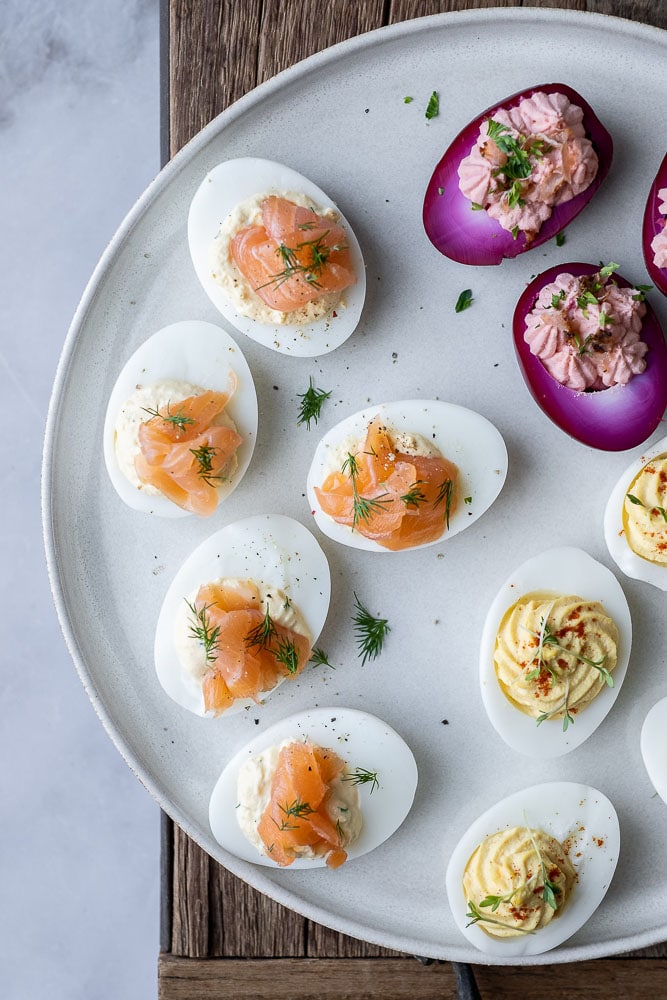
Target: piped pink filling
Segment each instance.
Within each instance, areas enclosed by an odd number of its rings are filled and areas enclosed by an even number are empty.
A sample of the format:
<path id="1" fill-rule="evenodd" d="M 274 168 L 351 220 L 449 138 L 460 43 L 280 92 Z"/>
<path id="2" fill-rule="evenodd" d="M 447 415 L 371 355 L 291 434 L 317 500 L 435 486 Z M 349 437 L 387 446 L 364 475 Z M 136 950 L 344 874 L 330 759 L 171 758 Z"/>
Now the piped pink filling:
<path id="1" fill-rule="evenodd" d="M 587 188 L 597 173 L 598 159 L 582 125 L 583 111 L 562 94 L 538 92 L 521 101 L 517 107 L 497 110 L 491 121 L 504 129 L 498 133 L 500 145 L 489 135 L 489 120 L 483 123 L 477 140 L 469 155 L 462 160 L 458 169 L 460 190 L 471 202 L 482 207 L 508 231 L 523 231 L 529 240 L 537 233 L 556 205 L 569 201 Z M 530 172 L 527 177 L 515 177 L 516 156 L 500 147 L 506 146 L 509 140 L 519 152 L 519 159 L 529 164 Z"/>
<path id="2" fill-rule="evenodd" d="M 654 262 L 655 266 L 662 269 L 667 267 L 667 218 L 663 222 L 663 228 L 653 239 L 651 243 L 651 248 L 654 254 Z M 658 191 L 658 195 L 660 202 L 658 210 L 661 215 L 667 216 L 667 188 L 663 188 Z"/>
<path id="3" fill-rule="evenodd" d="M 549 373 L 564 386 L 578 391 L 603 389 L 619 384 L 627 384 L 634 375 L 642 373 L 646 367 L 645 355 L 649 347 L 641 340 L 642 319 L 646 311 L 642 294 L 638 289 L 618 287 L 610 277 L 598 274 L 578 278 L 565 272 L 542 288 L 533 309 L 527 316 L 524 338 L 533 354 L 540 359 Z"/>

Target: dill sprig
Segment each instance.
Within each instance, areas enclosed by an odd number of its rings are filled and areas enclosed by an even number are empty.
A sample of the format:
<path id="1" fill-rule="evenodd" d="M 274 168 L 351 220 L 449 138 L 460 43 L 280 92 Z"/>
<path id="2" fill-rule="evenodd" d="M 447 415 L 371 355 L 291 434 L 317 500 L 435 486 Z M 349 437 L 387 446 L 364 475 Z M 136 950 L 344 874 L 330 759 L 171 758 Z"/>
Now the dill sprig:
<path id="1" fill-rule="evenodd" d="M 376 788 L 379 788 L 379 783 L 377 771 L 373 772 L 358 766 L 353 772 L 346 772 L 341 779 L 344 781 L 349 781 L 356 785 L 363 784 L 371 784 L 370 793 L 371 795 Z"/>
<path id="2" fill-rule="evenodd" d="M 332 253 L 347 249 L 347 244 L 334 244 L 330 246 L 325 243 L 326 238 L 331 230 L 327 229 L 314 240 L 300 242 L 294 247 L 290 247 L 283 243 L 278 244 L 276 251 L 283 268 L 256 289 L 272 285 L 278 287 L 288 280 L 296 275 L 303 275 L 305 281 L 314 288 L 319 290 L 322 286 L 319 280 L 323 269 Z M 299 260 L 298 251 L 310 251 L 310 259 L 303 263 Z"/>
<path id="3" fill-rule="evenodd" d="M 438 492 L 434 504 L 434 509 L 444 502 L 445 506 L 445 522 L 448 529 L 450 525 L 450 518 L 451 506 L 453 498 L 454 488 L 454 482 L 449 479 L 444 479 L 438 487 Z"/>
<path id="4" fill-rule="evenodd" d="M 313 648 L 309 662 L 315 666 L 326 666 L 335 669 L 329 660 L 326 652 L 320 648 Z"/>
<path id="5" fill-rule="evenodd" d="M 426 502 L 426 496 L 419 488 L 420 486 L 425 485 L 424 481 L 418 480 L 412 483 L 407 493 L 401 496 L 400 499 L 407 507 L 413 507 L 417 508 L 420 504 Z"/>
<path id="6" fill-rule="evenodd" d="M 214 605 L 206 605 L 199 609 L 192 603 L 186 599 L 186 603 L 195 620 L 190 622 L 189 635 L 201 643 L 204 648 L 207 662 L 211 663 L 215 661 L 218 649 L 218 641 L 220 626 L 213 626 L 207 611 Z"/>
<path id="7" fill-rule="evenodd" d="M 284 666 L 290 675 L 295 675 L 299 670 L 298 651 L 293 640 L 282 639 L 278 639 L 274 653 L 276 660 Z"/>
<path id="8" fill-rule="evenodd" d="M 297 395 L 301 401 L 297 423 L 298 424 L 306 423 L 308 431 L 310 428 L 311 421 L 318 422 L 323 404 L 331 395 L 331 391 L 325 391 L 314 387 L 313 377 L 309 378 L 309 386 L 305 393 Z"/>
<path id="9" fill-rule="evenodd" d="M 353 493 L 352 502 L 352 530 L 354 531 L 360 521 L 368 522 L 373 514 L 379 512 L 393 500 L 386 492 L 374 498 L 367 498 L 360 495 L 357 486 L 357 477 L 359 473 L 359 467 L 357 459 L 352 453 L 348 454 L 342 465 L 342 472 L 347 474 L 351 480 Z"/>
<path id="10" fill-rule="evenodd" d="M 222 477 L 213 473 L 213 461 L 215 454 L 220 450 L 216 447 L 203 444 L 200 448 L 189 449 L 196 460 L 199 467 L 197 471 L 200 478 L 210 486 L 215 486 L 214 480 L 220 480 Z"/>
<path id="11" fill-rule="evenodd" d="M 375 659 L 381 651 L 385 639 L 390 629 L 387 619 L 374 618 L 359 600 L 355 592 L 354 598 L 357 611 L 353 618 L 353 625 L 358 647 L 358 655 L 362 656 L 362 666 L 370 659 Z"/>
<path id="12" fill-rule="evenodd" d="M 167 403 L 166 410 L 164 413 L 155 408 L 143 407 L 144 412 L 148 413 L 152 419 L 158 418 L 176 427 L 179 431 L 183 431 L 188 425 L 194 425 L 195 421 L 193 418 L 186 416 L 183 412 L 182 408 L 173 413 L 170 411 L 170 403 Z"/>
<path id="13" fill-rule="evenodd" d="M 280 831 L 289 830 L 295 830 L 299 828 L 298 823 L 291 823 L 289 819 L 301 819 L 315 812 L 307 802 L 303 802 L 298 798 L 291 803 L 287 802 L 283 805 L 279 803 L 279 810 L 285 814 L 285 818 L 279 824 L 272 816 L 272 820 Z"/>
<path id="14" fill-rule="evenodd" d="M 276 634 L 276 627 L 270 615 L 268 604 L 262 621 L 245 636 L 245 646 L 252 647 L 268 648 Z"/>

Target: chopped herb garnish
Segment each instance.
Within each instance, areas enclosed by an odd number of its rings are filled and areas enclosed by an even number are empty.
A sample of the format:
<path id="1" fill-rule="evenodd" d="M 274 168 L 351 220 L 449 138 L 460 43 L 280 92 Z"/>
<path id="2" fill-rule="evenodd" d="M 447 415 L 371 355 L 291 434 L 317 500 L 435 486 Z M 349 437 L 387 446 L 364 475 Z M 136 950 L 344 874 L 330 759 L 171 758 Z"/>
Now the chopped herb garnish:
<path id="1" fill-rule="evenodd" d="M 361 603 L 355 593 L 354 598 L 357 611 L 352 620 L 358 647 L 358 655 L 362 656 L 362 666 L 370 659 L 375 659 L 381 651 L 385 639 L 390 629 L 387 619 L 374 618 L 370 613 Z"/>
<path id="2" fill-rule="evenodd" d="M 246 646 L 251 647 L 268 648 L 276 634 L 276 627 L 270 615 L 268 604 L 265 615 L 261 623 L 260 623 L 247 634 L 245 641 Z"/>
<path id="3" fill-rule="evenodd" d="M 556 246 L 559 247 L 563 246 L 566 240 L 565 233 L 560 231 L 555 238 Z"/>
<path id="4" fill-rule="evenodd" d="M 406 104 L 412 103 L 414 99 L 412 96 L 407 96 L 403 98 L 403 102 Z"/>
<path id="5" fill-rule="evenodd" d="M 190 623 L 189 635 L 201 643 L 204 649 L 207 662 L 214 662 L 217 655 L 220 626 L 213 626 L 207 611 L 214 605 L 207 605 L 199 609 L 193 604 L 186 600 L 186 604 L 194 617 L 194 621 Z"/>
<path id="6" fill-rule="evenodd" d="M 454 489 L 454 485 L 453 481 L 449 479 L 444 479 L 438 488 L 438 493 L 434 502 L 434 508 L 437 508 L 440 504 L 444 502 L 445 508 L 445 519 L 446 527 L 449 528 L 450 524 L 450 515 Z"/>
<path id="7" fill-rule="evenodd" d="M 655 512 L 661 515 L 664 521 L 667 523 L 667 510 L 661 506 L 654 506 L 650 508 L 634 495 L 628 493 L 626 496 L 633 504 L 641 506 L 649 511 L 649 515 Z"/>
<path id="8" fill-rule="evenodd" d="M 174 413 L 171 412 L 169 402 L 166 407 L 166 412 L 160 412 L 159 410 L 146 407 L 142 408 L 145 412 L 149 414 L 152 419 L 158 418 L 176 427 L 179 431 L 183 431 L 187 425 L 195 425 L 195 420 L 185 415 L 180 408 Z"/>
<path id="9" fill-rule="evenodd" d="M 309 662 L 315 666 L 326 666 L 335 669 L 329 660 L 326 652 L 320 648 L 313 648 Z"/>
<path id="10" fill-rule="evenodd" d="M 298 651 L 293 641 L 281 638 L 277 641 L 274 653 L 277 662 L 282 664 L 290 675 L 295 675 L 299 669 Z"/>
<path id="11" fill-rule="evenodd" d="M 614 262 L 610 262 L 610 263 L 600 268 L 599 274 L 603 279 L 611 276 L 615 272 L 619 269 L 620 265 Z"/>
<path id="12" fill-rule="evenodd" d="M 514 225 L 516 226 L 512 227 L 511 232 L 513 240 L 517 240 L 519 231 L 519 225 Z"/>
<path id="13" fill-rule="evenodd" d="M 471 504 L 472 502 L 472 496 L 467 496 L 465 497 L 464 498 L 464 503 L 467 504 Z"/>
<path id="14" fill-rule="evenodd" d="M 471 202 L 471 209 L 474 211 L 480 211 L 484 210 L 484 206 L 476 202 Z"/>
<path id="15" fill-rule="evenodd" d="M 413 507 L 417 508 L 420 504 L 426 502 L 426 495 L 418 488 L 422 485 L 426 485 L 423 481 L 417 480 L 410 487 L 408 492 L 400 497 L 401 501 L 408 507 Z"/>
<path id="16" fill-rule="evenodd" d="M 642 285 L 638 284 L 633 287 L 637 292 L 637 294 L 632 296 L 633 301 L 643 302 L 646 297 L 645 293 L 653 289 L 653 285 Z"/>
<path id="17" fill-rule="evenodd" d="M 309 378 L 309 386 L 305 393 L 297 395 L 301 401 L 297 423 L 298 424 L 306 423 L 308 431 L 310 429 L 311 421 L 318 422 L 323 404 L 331 395 L 331 391 L 325 391 L 315 387 L 312 377 Z"/>
<path id="18" fill-rule="evenodd" d="M 213 461 L 215 454 L 220 450 L 216 447 L 207 445 L 203 445 L 199 448 L 195 449 L 189 449 L 199 465 L 198 474 L 209 486 L 215 486 L 214 480 L 221 480 L 221 476 L 213 474 Z"/>
<path id="19" fill-rule="evenodd" d="M 341 779 L 344 781 L 349 781 L 356 785 L 361 784 L 371 784 L 370 793 L 372 794 L 375 789 L 379 788 L 379 784 L 377 771 L 373 772 L 367 770 L 363 768 L 357 767 L 354 772 L 346 772 Z"/>
<path id="20" fill-rule="evenodd" d="M 437 92 L 433 91 L 429 99 L 425 114 L 426 120 L 431 120 L 439 114 L 439 96 Z"/>
<path id="21" fill-rule="evenodd" d="M 465 289 L 460 294 L 455 305 L 455 312 L 459 313 L 470 307 L 473 301 L 473 294 L 471 289 Z"/>
<path id="22" fill-rule="evenodd" d="M 290 247 L 283 243 L 278 244 L 276 251 L 283 268 L 257 289 L 272 285 L 278 287 L 288 280 L 296 275 L 303 275 L 305 281 L 314 288 L 319 289 L 321 286 L 318 280 L 326 263 L 333 252 L 347 249 L 346 244 L 337 244 L 329 245 L 325 242 L 330 230 L 326 230 L 315 240 L 299 242 L 295 247 Z M 299 260 L 299 252 L 307 258 L 310 250 L 310 257 L 304 261 Z"/>

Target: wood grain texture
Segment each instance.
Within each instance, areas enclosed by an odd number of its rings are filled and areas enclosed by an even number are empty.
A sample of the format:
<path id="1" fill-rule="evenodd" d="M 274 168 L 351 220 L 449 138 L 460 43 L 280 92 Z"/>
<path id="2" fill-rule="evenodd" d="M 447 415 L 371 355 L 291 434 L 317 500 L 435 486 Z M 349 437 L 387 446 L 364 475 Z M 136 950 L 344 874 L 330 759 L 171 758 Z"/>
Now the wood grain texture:
<path id="1" fill-rule="evenodd" d="M 159 965 L 159 994 L 162 1000 L 201 1000 L 214 997 L 282 1000 L 400 998 L 445 1000 L 457 995 L 450 965 L 437 963 L 424 968 L 412 958 L 393 957 L 395 953 L 348 937 L 311 922 L 269 900 L 223 869 L 167 819 L 164 832 L 162 948 L 166 951 Z M 168 117 L 168 147 L 172 156 L 204 125 L 250 89 L 303 58 L 354 35 L 411 18 L 464 9 L 523 6 L 568 8 L 628 17 L 667 29 L 667 0 L 517 0 L 202 0 L 162 0 L 168 35 L 167 93 L 164 107 Z M 639 996 L 639 983 L 650 983 L 652 996 L 667 996 L 667 945 L 660 945 L 637 954 L 663 956 L 648 962 L 634 957 L 554 967 L 550 976 L 542 969 L 475 967 L 483 1000 L 539 996 L 547 1000 L 565 997 Z"/>
<path id="2" fill-rule="evenodd" d="M 438 963 L 425 967 L 410 959 L 348 959 L 236 961 L 197 961 L 162 955 L 159 964 L 159 1000 L 322 1000 L 457 1000 L 454 972 L 448 963 Z M 658 998 L 667 996 L 667 960 L 611 959 L 556 966 L 495 968 L 476 966 L 475 973 L 482 1000 L 514 1000 L 518 997 L 545 1000 L 580 998 L 584 1000 L 606 1000 L 610 995 L 629 1000 L 646 996 Z M 650 993 L 640 993 L 640 982 L 650 983 Z"/>

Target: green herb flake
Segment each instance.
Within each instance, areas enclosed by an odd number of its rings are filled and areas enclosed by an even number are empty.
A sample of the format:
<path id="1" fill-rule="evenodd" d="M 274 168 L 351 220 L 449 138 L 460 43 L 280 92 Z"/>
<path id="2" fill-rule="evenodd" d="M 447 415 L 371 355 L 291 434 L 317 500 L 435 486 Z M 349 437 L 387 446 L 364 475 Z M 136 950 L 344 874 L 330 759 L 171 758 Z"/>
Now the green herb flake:
<path id="1" fill-rule="evenodd" d="M 411 96 L 406 96 L 402 99 L 404 104 L 409 104 L 413 102 L 414 98 Z"/>
<path id="2" fill-rule="evenodd" d="M 555 237 L 556 247 L 562 247 L 566 241 L 565 232 L 560 232 Z"/>
<path id="3" fill-rule="evenodd" d="M 319 389 L 314 386 L 313 378 L 310 376 L 308 389 L 302 394 L 298 394 L 298 398 L 301 400 L 297 424 L 306 423 L 307 429 L 310 430 L 311 421 L 318 422 L 323 404 L 331 395 L 331 391 L 326 391 Z"/>
<path id="4" fill-rule="evenodd" d="M 471 289 L 465 289 L 460 294 L 455 305 L 455 312 L 459 313 L 470 307 L 473 301 L 473 294 Z"/>
<path id="5" fill-rule="evenodd" d="M 425 117 L 427 120 L 431 120 L 439 114 L 439 96 L 437 92 L 433 91 L 429 99 L 425 113 Z"/>
<path id="6" fill-rule="evenodd" d="M 474 211 L 483 211 L 484 209 L 483 205 L 480 204 L 476 202 L 472 202 L 471 205 L 471 210 Z"/>

